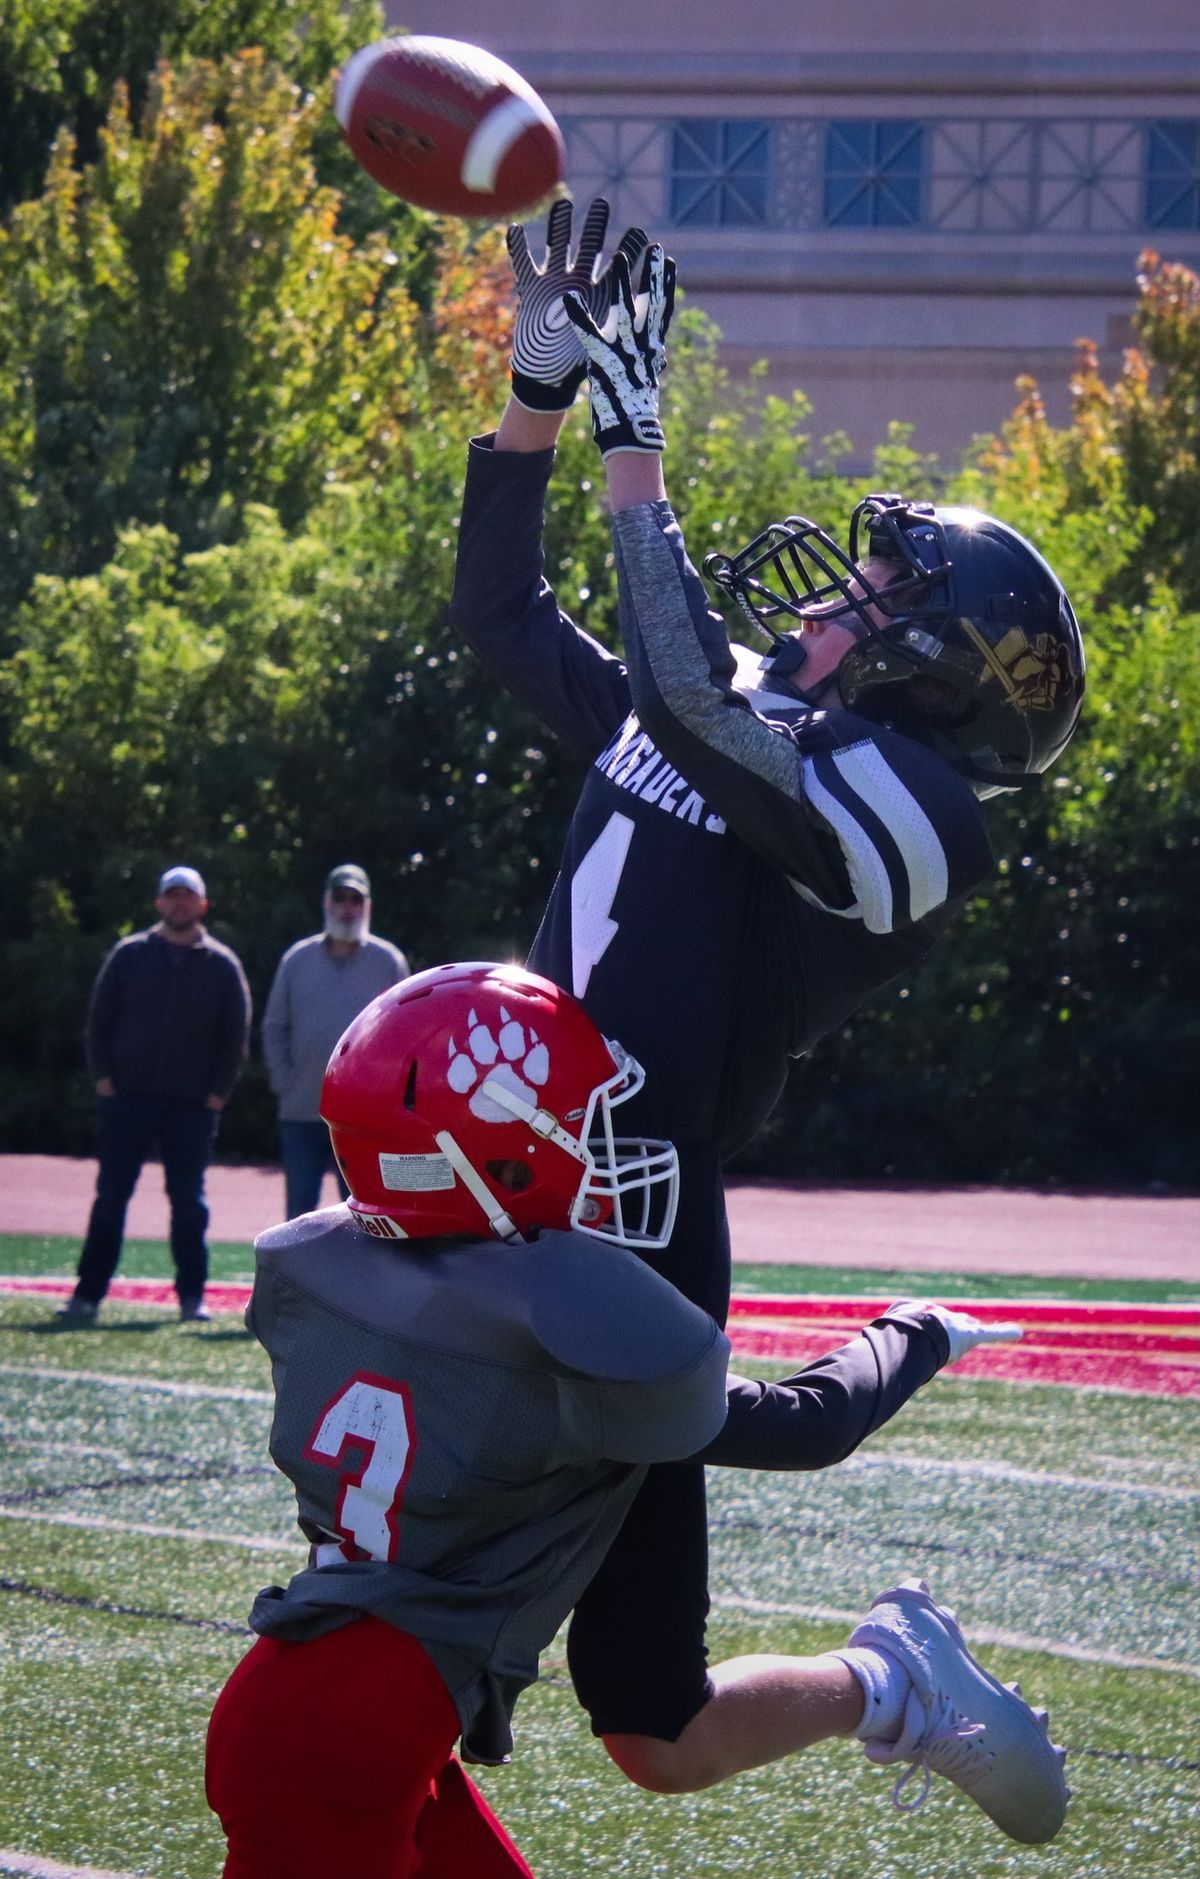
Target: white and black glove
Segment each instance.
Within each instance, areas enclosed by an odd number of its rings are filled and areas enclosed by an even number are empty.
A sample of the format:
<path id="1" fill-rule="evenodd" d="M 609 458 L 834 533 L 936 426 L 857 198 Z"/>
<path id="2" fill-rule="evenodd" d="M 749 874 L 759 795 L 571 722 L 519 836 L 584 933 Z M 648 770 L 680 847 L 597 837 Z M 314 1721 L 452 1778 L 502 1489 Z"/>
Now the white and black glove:
<path id="1" fill-rule="evenodd" d="M 922 1300 L 905 1300 L 889 1307 L 889 1311 L 917 1312 L 936 1318 L 945 1332 L 950 1348 L 945 1367 L 956 1363 L 978 1346 L 1015 1342 L 1023 1336 L 1023 1326 L 1013 1321 L 985 1324 L 966 1311 L 948 1307 L 940 1303 Z"/>
<path id="2" fill-rule="evenodd" d="M 633 293 L 628 258 L 618 250 L 610 267 L 611 303 L 601 325 L 578 293 L 567 292 L 563 304 L 587 358 L 593 434 L 603 458 L 619 452 L 662 452 L 666 445 L 660 421 L 658 382 L 666 360 L 665 341 L 674 306 L 675 264 L 656 243 L 647 251 L 636 301 Z"/>
<path id="3" fill-rule="evenodd" d="M 511 367 L 513 396 L 527 409 L 546 412 L 565 411 L 570 407 L 586 374 L 586 360 L 580 341 L 562 305 L 566 291 L 578 292 L 587 308 L 603 319 L 610 305 L 609 270 L 599 266 L 610 211 L 607 200 L 597 197 L 589 207 L 575 255 L 569 253 L 573 207 L 570 198 L 557 199 L 549 212 L 545 260 L 540 269 L 531 256 L 525 225 L 517 224 L 508 227 L 507 244 L 519 301 L 514 328 Z M 647 246 L 648 236 L 642 228 L 632 227 L 623 234 L 617 252 L 628 266 Z"/>

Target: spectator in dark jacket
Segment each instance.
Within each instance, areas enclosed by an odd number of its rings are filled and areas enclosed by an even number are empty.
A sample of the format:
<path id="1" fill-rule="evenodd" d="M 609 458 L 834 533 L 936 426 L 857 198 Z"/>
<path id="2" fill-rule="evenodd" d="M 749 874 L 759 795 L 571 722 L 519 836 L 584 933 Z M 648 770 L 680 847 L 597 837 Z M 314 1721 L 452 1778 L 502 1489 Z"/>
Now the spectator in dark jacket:
<path id="1" fill-rule="evenodd" d="M 208 934 L 202 922 L 208 906 L 203 878 L 190 867 L 171 867 L 161 876 L 155 903 L 159 923 L 119 942 L 105 960 L 92 991 L 86 1034 L 87 1059 L 99 1100 L 99 1166 L 96 1194 L 79 1262 L 75 1293 L 58 1314 L 63 1327 L 92 1325 L 119 1261 L 127 1207 L 144 1164 L 156 1146 L 161 1154 L 171 1213 L 170 1241 L 182 1322 L 207 1320 L 204 1297 L 208 1265 L 205 1175 L 218 1124 L 247 1052 L 251 996 L 237 955 Z"/>

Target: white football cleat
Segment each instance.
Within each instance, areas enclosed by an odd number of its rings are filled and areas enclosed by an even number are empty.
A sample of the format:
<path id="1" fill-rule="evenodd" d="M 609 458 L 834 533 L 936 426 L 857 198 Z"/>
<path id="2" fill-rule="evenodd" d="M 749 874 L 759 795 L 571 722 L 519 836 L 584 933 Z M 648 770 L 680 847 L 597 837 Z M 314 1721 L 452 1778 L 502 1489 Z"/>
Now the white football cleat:
<path id="1" fill-rule="evenodd" d="M 851 1637 L 848 1645 L 882 1650 L 903 1665 L 912 1682 L 899 1738 L 892 1743 L 869 1739 L 864 1745 L 866 1756 L 877 1764 L 911 1763 L 892 1793 L 895 1806 L 911 1811 L 923 1804 L 935 1773 L 958 1785 L 1008 1836 L 1027 1845 L 1050 1841 L 1063 1824 L 1070 1795 L 1062 1770 L 1066 1751 L 1049 1741 L 1047 1712 L 1033 1710 L 1015 1686 L 1004 1687 L 973 1658 L 952 1612 L 935 1604 L 924 1581 L 912 1580 L 881 1595 Z M 901 1800 L 902 1790 L 918 1769 L 924 1770 L 924 1785 L 914 1801 Z"/>

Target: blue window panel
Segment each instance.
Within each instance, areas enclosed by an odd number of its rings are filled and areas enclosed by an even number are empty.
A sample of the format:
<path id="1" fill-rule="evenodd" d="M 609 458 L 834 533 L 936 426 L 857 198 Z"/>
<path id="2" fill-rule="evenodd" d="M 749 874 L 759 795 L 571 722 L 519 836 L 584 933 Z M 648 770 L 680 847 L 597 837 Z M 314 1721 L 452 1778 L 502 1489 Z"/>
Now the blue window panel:
<path id="1" fill-rule="evenodd" d="M 1183 119 L 1152 122 L 1147 126 L 1146 149 L 1146 221 L 1151 228 L 1178 230 L 1200 229 L 1200 123 Z"/>
<path id="2" fill-rule="evenodd" d="M 676 226 L 761 226 L 767 223 L 770 170 L 770 129 L 765 123 L 755 120 L 690 119 L 677 121 L 672 127 L 670 187 L 671 220 Z"/>
<path id="3" fill-rule="evenodd" d="M 916 225 L 922 220 L 923 125 L 910 120 L 833 120 L 826 130 L 824 219 L 827 226 L 854 227 L 891 227 Z"/>

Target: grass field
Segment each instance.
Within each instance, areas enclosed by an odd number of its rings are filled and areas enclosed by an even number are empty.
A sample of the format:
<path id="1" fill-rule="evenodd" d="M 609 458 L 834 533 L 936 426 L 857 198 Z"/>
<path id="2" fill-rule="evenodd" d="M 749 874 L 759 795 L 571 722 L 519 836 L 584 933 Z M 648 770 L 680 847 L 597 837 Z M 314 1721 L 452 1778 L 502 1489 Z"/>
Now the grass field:
<path id="1" fill-rule="evenodd" d="M 838 1642 L 870 1594 L 919 1570 L 956 1609 L 990 1667 L 1050 1707 L 1054 1737 L 1067 1744 L 1075 1805 L 1060 1839 L 1043 1851 L 1005 1842 L 966 1800 L 940 1783 L 916 1817 L 892 1811 L 888 1777 L 870 1772 L 853 1746 L 838 1742 L 696 1798 L 650 1798 L 623 1784 L 586 1732 L 566 1681 L 559 1641 L 519 1710 L 517 1756 L 510 1768 L 484 1773 L 483 1784 L 543 1879 L 777 1874 L 782 1879 L 978 1879 L 1025 1872 L 1041 1879 L 1183 1879 L 1200 1869 L 1200 1682 L 1194 1641 L 1200 1628 L 1196 1566 L 1200 1471 L 1194 1402 L 951 1378 L 937 1381 L 860 1454 L 834 1472 L 792 1480 L 713 1470 L 713 1651 L 810 1650 Z M 0 1300 L 3 1447 L 0 1451 L 0 1618 L 6 1647 L 0 1667 L 0 1846 L 51 1861 L 169 1879 L 211 1879 L 221 1868 L 221 1840 L 200 1788 L 203 1730 L 215 1692 L 245 1647 L 244 1615 L 256 1589 L 299 1565 L 289 1494 L 266 1460 L 267 1364 L 233 1317 L 182 1330 L 164 1311 L 114 1306 L 108 1329 L 54 1333 L 44 1301 Z M 68 1270 L 69 1242 L 0 1240 L 0 1272 Z M 162 1273 L 164 1256 L 133 1245 L 122 1271 Z M 221 1277 L 248 1275 L 249 1249 L 223 1248 Z M 890 1290 L 896 1275 L 873 1274 L 866 1290 Z"/>

